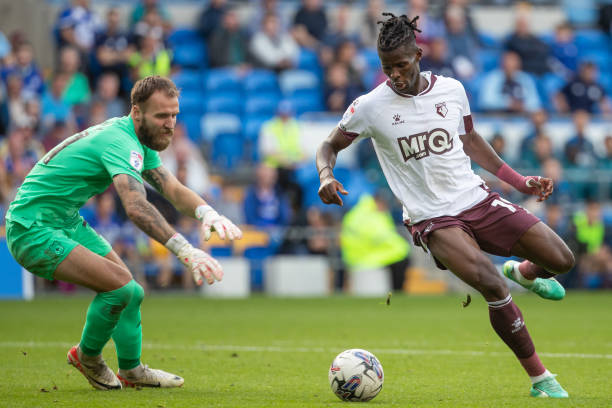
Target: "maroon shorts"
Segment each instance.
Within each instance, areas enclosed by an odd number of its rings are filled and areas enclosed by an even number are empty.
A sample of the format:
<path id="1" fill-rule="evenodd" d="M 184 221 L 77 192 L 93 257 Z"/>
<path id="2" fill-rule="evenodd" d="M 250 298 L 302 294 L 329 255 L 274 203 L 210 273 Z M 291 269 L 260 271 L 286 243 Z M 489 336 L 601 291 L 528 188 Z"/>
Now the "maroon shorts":
<path id="1" fill-rule="evenodd" d="M 428 235 L 437 229 L 456 227 L 460 228 L 473 238 L 482 250 L 491 254 L 507 257 L 511 255 L 511 250 L 514 245 L 529 228 L 541 220 L 523 208 L 500 197 L 498 193 L 490 192 L 488 197 L 479 203 L 455 216 L 444 216 L 428 219 L 407 227 L 411 233 L 415 245 L 420 246 L 427 252 Z M 438 260 L 434 258 L 439 269 L 447 269 Z"/>

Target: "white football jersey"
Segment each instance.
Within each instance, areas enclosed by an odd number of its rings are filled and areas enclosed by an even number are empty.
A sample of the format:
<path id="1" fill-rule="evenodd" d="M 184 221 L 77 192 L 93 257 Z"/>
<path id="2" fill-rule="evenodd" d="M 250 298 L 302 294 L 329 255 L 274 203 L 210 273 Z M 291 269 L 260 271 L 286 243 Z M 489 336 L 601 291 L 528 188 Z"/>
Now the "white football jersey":
<path id="1" fill-rule="evenodd" d="M 485 182 L 471 170 L 471 161 L 464 151 L 459 135 L 467 134 L 472 128 L 471 112 L 465 91 L 461 83 L 455 79 L 421 72 L 430 85 L 417 96 L 406 96 L 396 93 L 389 81 L 382 83 L 368 94 L 360 96 L 348 108 L 338 126 L 341 132 L 350 139 L 372 138 L 374 148 L 390 188 L 403 205 L 404 220 L 412 224 L 434 217 L 456 215 L 486 198 L 487 193 L 481 186 Z"/>

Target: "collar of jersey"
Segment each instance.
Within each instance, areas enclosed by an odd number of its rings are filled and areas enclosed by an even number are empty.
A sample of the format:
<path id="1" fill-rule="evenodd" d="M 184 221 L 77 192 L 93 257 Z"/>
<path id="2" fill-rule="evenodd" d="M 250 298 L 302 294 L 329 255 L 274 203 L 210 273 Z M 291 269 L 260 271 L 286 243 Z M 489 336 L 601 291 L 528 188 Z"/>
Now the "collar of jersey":
<path id="1" fill-rule="evenodd" d="M 421 96 L 426 94 L 431 91 L 436 81 L 437 77 L 429 71 L 425 71 L 420 74 L 428 81 L 428 85 L 425 90 L 424 90 L 415 96 Z M 408 95 L 400 93 L 394 89 L 390 80 L 387 80 L 386 83 L 392 91 L 398 95 L 407 98 L 411 98 L 415 95 Z"/>

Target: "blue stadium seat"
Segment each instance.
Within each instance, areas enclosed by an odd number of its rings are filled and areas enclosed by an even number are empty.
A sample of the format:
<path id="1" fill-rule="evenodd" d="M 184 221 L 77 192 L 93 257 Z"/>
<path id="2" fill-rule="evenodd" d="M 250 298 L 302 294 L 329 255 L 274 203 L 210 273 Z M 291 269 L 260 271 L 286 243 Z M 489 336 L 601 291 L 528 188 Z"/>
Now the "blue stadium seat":
<path id="1" fill-rule="evenodd" d="M 292 95 L 296 90 L 311 89 L 318 89 L 320 85 L 319 79 L 313 72 L 302 70 L 286 70 L 279 75 L 279 82 L 281 90 L 285 96 Z"/>
<path id="2" fill-rule="evenodd" d="M 239 135 L 241 131 L 241 124 L 240 117 L 237 115 L 226 113 L 208 113 L 201 118 L 201 127 L 202 141 L 211 142 L 220 134 L 234 134 Z"/>
<path id="3" fill-rule="evenodd" d="M 256 142 L 258 140 L 260 131 L 263 124 L 264 123 L 273 117 L 269 115 L 253 115 L 251 116 L 245 116 L 244 121 L 243 136 L 246 141 Z"/>
<path id="4" fill-rule="evenodd" d="M 203 99 L 203 111 L 207 113 L 230 113 L 240 115 L 243 110 L 243 101 L 241 95 L 236 93 L 224 93 L 222 94 L 214 94 Z"/>
<path id="5" fill-rule="evenodd" d="M 493 50 L 487 50 L 485 49 L 480 51 L 479 55 L 482 66 L 483 72 L 488 72 L 493 70 L 499 67 L 500 55 L 499 51 Z"/>
<path id="6" fill-rule="evenodd" d="M 202 39 L 196 30 L 190 28 L 182 27 L 176 29 L 171 33 L 168 38 L 168 43 L 173 47 L 181 44 L 194 43 L 200 42 Z"/>
<path id="7" fill-rule="evenodd" d="M 605 72 L 609 71 L 612 66 L 612 58 L 608 52 L 591 52 L 589 53 L 584 53 L 579 57 L 579 61 L 582 62 L 588 61 L 596 64 L 600 72 Z"/>
<path id="8" fill-rule="evenodd" d="M 299 90 L 295 92 L 287 99 L 292 105 L 297 116 L 307 112 L 319 112 L 324 110 L 324 106 L 322 102 L 322 97 L 320 91 L 317 89 L 309 90 L 303 89 L 305 90 Z"/>
<path id="9" fill-rule="evenodd" d="M 201 114 L 203 111 L 202 102 L 203 98 L 203 94 L 196 90 L 192 90 L 188 89 L 181 92 L 179 96 L 179 101 L 181 114 Z"/>
<path id="10" fill-rule="evenodd" d="M 247 115 L 266 115 L 270 116 L 275 114 L 280 98 L 278 94 L 271 93 L 273 94 L 260 94 L 255 96 L 251 96 L 247 97 L 244 103 L 244 113 Z"/>
<path id="11" fill-rule="evenodd" d="M 201 140 L 201 123 L 202 115 L 199 113 L 195 114 L 191 113 L 185 113 L 182 111 L 179 115 L 177 121 L 185 126 L 186 132 L 189 139 L 198 144 Z"/>
<path id="12" fill-rule="evenodd" d="M 193 43 L 177 44 L 173 50 L 173 62 L 181 67 L 202 69 L 206 66 L 207 56 L 205 44 L 198 42 L 191 42 Z"/>
<path id="13" fill-rule="evenodd" d="M 379 57 L 376 49 L 372 48 L 365 48 L 361 50 L 360 55 L 364 60 L 369 70 L 377 70 L 381 68 Z"/>
<path id="14" fill-rule="evenodd" d="M 279 88 L 276 74 L 268 70 L 258 69 L 252 71 L 244 77 L 243 84 L 245 93 L 268 92 L 279 92 Z"/>
<path id="15" fill-rule="evenodd" d="M 183 92 L 187 91 L 202 90 L 202 78 L 201 74 L 199 70 L 193 70 L 185 69 L 172 76 L 172 79 L 178 88 Z"/>
<path id="16" fill-rule="evenodd" d="M 241 80 L 236 71 L 236 70 L 229 68 L 218 68 L 216 69 L 212 69 L 206 72 L 204 76 L 204 89 L 208 92 L 230 92 L 241 93 L 242 89 Z"/>
<path id="17" fill-rule="evenodd" d="M 498 38 L 493 35 L 482 32 L 477 33 L 479 41 L 483 48 L 494 49 L 500 49 L 501 47 L 501 42 Z"/>
<path id="18" fill-rule="evenodd" d="M 554 106 L 553 99 L 555 94 L 565 85 L 566 81 L 562 78 L 554 74 L 551 73 L 543 75 L 539 80 L 535 81 L 544 107 L 548 107 L 552 110 Z"/>
<path id="19" fill-rule="evenodd" d="M 580 53 L 597 52 L 601 52 L 605 53 L 609 52 L 609 48 L 610 44 L 608 37 L 602 32 L 598 30 L 580 30 L 575 33 L 575 42 L 578 49 Z"/>
<path id="20" fill-rule="evenodd" d="M 318 75 L 322 72 L 322 68 L 319 62 L 318 57 L 315 51 L 305 48 L 300 48 L 299 55 L 298 53 L 297 69 L 309 71 L 314 73 Z"/>
<path id="21" fill-rule="evenodd" d="M 218 133 L 213 142 L 212 161 L 215 165 L 226 170 L 230 170 L 235 169 L 242 159 L 243 155 L 243 143 L 240 134 L 234 133 Z"/>

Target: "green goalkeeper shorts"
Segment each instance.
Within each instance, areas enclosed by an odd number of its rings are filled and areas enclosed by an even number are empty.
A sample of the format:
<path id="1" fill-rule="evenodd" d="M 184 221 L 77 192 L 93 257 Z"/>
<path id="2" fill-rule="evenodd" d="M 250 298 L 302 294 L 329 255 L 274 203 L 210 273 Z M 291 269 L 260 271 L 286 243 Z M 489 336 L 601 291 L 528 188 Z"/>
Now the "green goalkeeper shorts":
<path id="1" fill-rule="evenodd" d="M 81 245 L 101 256 L 106 256 L 112 249 L 109 243 L 102 237 L 79 216 L 79 221 L 67 227 L 57 227 L 35 223 L 28 228 L 18 222 L 7 220 L 6 227 L 6 237 L 9 250 L 18 263 L 31 273 L 49 280 L 53 280 L 55 271 L 57 267 L 77 245 Z"/>

